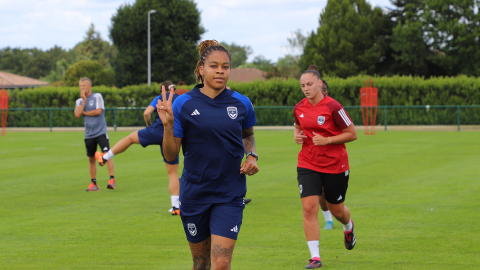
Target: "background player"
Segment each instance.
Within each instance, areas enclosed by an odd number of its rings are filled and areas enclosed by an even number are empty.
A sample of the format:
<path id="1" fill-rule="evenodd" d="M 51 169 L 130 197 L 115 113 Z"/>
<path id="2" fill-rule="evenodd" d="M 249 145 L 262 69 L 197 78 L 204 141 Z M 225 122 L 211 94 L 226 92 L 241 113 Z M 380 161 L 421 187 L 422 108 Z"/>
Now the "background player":
<path id="1" fill-rule="evenodd" d="M 349 166 L 345 143 L 355 140 L 357 136 L 355 128 L 350 118 L 340 103 L 329 97 L 322 94 L 321 89 L 323 82 L 318 72 L 314 70 L 306 70 L 300 78 L 302 89 L 306 97 L 295 106 L 294 111 L 295 122 L 294 137 L 297 144 L 302 144 L 302 149 L 298 156 L 297 174 L 302 203 L 304 232 L 311 255 L 310 263 L 304 268 L 313 269 L 322 266 L 319 251 L 319 242 L 320 232 L 318 224 L 318 214 L 320 197 L 324 190 L 327 205 L 333 216 L 343 224 L 344 230 L 344 244 L 347 249 L 353 249 L 356 243 L 355 233 L 349 210 L 344 204 L 349 178 Z"/>
<path id="2" fill-rule="evenodd" d="M 164 144 L 164 155 L 167 160 L 172 160 L 177 156 L 181 145 L 184 152 L 184 169 L 182 174 L 180 192 L 180 207 L 182 220 L 193 258 L 193 269 L 230 269 L 233 251 L 243 218 L 244 203 L 243 198 L 246 193 L 246 174 L 253 175 L 258 172 L 257 162 L 258 156 L 255 152 L 255 139 L 253 130 L 256 120 L 252 104 L 248 98 L 225 87 L 230 73 L 231 56 L 227 49 L 215 40 L 205 40 L 198 45 L 200 55 L 195 72 L 198 81 L 203 83 L 176 99 L 173 105 L 169 99 L 157 105 L 158 110 L 165 127 Z M 246 153 L 246 158 L 242 165 L 242 159 Z"/>
<path id="3" fill-rule="evenodd" d="M 99 93 L 92 93 L 91 90 L 92 84 L 90 78 L 84 77 L 79 80 L 80 94 L 80 98 L 76 100 L 76 105 L 74 113 L 76 118 L 84 117 L 85 135 L 85 142 L 87 154 L 89 162 L 89 169 L 91 178 L 91 182 L 86 191 L 98 191 L 99 189 L 96 182 L 96 174 L 97 170 L 95 162 L 95 153 L 99 144 L 101 151 L 106 152 L 110 149 L 104 110 L 104 101 L 102 95 Z M 114 176 L 114 166 L 113 159 L 107 162 L 108 171 L 110 175 L 110 179 L 107 186 L 108 189 L 115 189 L 116 187 Z"/>
<path id="4" fill-rule="evenodd" d="M 108 162 L 114 156 L 125 151 L 131 144 L 139 144 L 146 148 L 149 145 L 160 145 L 160 149 L 163 158 L 162 146 L 164 129 L 163 124 L 156 111 L 156 107 L 158 100 L 162 100 L 162 96 L 160 95 L 155 97 L 144 112 L 144 118 L 147 128 L 133 132 L 131 134 L 117 142 L 108 153 L 104 154 L 97 152 L 95 156 L 101 166 L 106 162 Z M 169 179 L 169 191 L 171 195 L 171 199 L 172 207 L 169 211 L 174 215 L 179 215 L 179 186 L 178 169 L 179 159 L 178 156 L 172 161 L 168 161 L 163 157 L 166 166 Z M 174 84 L 169 81 L 162 82 L 162 87 L 173 91 L 176 90 Z M 155 111 L 155 119 L 153 125 L 151 121 L 151 114 Z M 172 94 L 172 101 L 176 99 L 179 96 L 176 94 Z M 166 95 L 169 97 L 170 93 Z"/>
<path id="5" fill-rule="evenodd" d="M 320 205 L 325 221 L 325 225 L 324 229 L 328 230 L 332 230 L 334 225 L 332 215 L 328 208 L 327 203 L 325 199 L 325 194 L 323 191 L 322 194 L 319 199 L 320 199 Z M 322 79 L 321 92 L 324 96 L 328 96 L 328 85 L 325 80 Z M 319 70 L 317 66 L 315 65 L 310 65 L 308 69 L 309 70 L 314 70 L 318 72 Z M 303 136 L 303 131 L 302 134 Z"/>

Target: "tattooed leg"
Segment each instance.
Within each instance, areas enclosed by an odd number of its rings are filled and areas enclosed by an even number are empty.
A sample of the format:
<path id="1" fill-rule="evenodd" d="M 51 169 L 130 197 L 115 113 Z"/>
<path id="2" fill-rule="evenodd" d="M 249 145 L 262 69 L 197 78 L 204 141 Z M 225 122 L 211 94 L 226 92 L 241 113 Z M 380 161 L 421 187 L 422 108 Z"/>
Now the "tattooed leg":
<path id="1" fill-rule="evenodd" d="M 235 246 L 236 240 L 216 235 L 212 235 L 211 259 L 212 263 L 212 269 L 217 270 L 231 270 L 231 264 L 233 252 Z"/>
<path id="2" fill-rule="evenodd" d="M 208 237 L 207 239 L 199 243 L 193 243 L 189 242 L 189 245 L 191 250 L 193 261 L 193 265 L 192 270 L 209 270 L 211 267 L 211 257 L 210 253 L 211 249 L 211 237 Z"/>

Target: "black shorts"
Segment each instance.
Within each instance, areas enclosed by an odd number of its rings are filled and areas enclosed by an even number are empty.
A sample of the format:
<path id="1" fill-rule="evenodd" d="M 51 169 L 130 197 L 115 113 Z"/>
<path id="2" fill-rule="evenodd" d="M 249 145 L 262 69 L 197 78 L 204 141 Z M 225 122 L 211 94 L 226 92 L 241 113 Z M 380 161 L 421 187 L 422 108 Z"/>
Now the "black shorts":
<path id="1" fill-rule="evenodd" d="M 101 152 L 107 152 L 109 149 L 110 151 L 108 135 L 104 134 L 97 137 L 88 139 L 85 139 L 85 143 L 87 155 L 89 157 L 94 157 L 97 150 L 97 145 L 99 145 L 101 150 Z"/>
<path id="2" fill-rule="evenodd" d="M 303 168 L 297 168 L 297 178 L 300 191 L 301 198 L 312 196 L 322 196 L 322 186 L 325 193 L 325 200 L 331 204 L 339 204 L 345 201 L 346 192 L 348 188 L 349 174 L 349 170 L 346 171 L 339 174 L 333 174 L 323 173 Z"/>

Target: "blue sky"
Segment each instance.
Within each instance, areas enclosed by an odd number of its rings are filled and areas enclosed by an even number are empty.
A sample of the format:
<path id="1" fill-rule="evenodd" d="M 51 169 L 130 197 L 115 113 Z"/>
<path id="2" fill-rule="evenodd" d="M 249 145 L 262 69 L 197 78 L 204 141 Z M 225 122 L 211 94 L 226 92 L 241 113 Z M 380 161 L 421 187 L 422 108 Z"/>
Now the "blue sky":
<path id="1" fill-rule="evenodd" d="M 201 23 L 207 31 L 201 39 L 215 39 L 229 43 L 234 42 L 239 45 L 252 47 L 253 53 L 249 60 L 256 56 L 261 55 L 275 63 L 278 58 L 291 52 L 285 48 L 288 44 L 287 38 L 291 36 L 293 31 L 300 29 L 306 34 L 317 29 L 320 13 L 326 6 L 327 0 L 196 0 L 197 6 L 201 13 Z M 77 0 L 73 1 L 57 0 L 0 0 L 0 48 L 9 47 L 31 48 L 36 47 L 46 51 L 56 45 L 66 49 L 70 49 L 83 39 L 90 24 L 94 23 L 96 30 L 100 32 L 103 39 L 109 40 L 109 28 L 111 24 L 111 18 L 121 5 L 135 3 L 130 0 Z M 373 6 L 392 7 L 390 0 L 366 0 Z"/>

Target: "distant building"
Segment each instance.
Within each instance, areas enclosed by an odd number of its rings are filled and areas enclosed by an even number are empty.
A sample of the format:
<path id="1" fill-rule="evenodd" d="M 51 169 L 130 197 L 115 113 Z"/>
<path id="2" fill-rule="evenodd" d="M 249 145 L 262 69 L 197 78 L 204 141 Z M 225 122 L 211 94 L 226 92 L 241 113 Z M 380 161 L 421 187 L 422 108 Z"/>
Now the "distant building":
<path id="1" fill-rule="evenodd" d="M 267 72 L 254 68 L 246 68 L 242 69 L 233 68 L 230 72 L 229 81 L 242 82 L 251 82 L 255 80 L 260 80 L 264 81 L 266 80 Z"/>
<path id="2" fill-rule="evenodd" d="M 26 88 L 32 88 L 42 86 L 48 86 L 49 84 L 50 83 L 31 78 L 14 74 L 2 71 L 0 71 L 0 91 L 2 88 L 9 89 L 13 89 L 17 88 L 21 89 Z"/>

